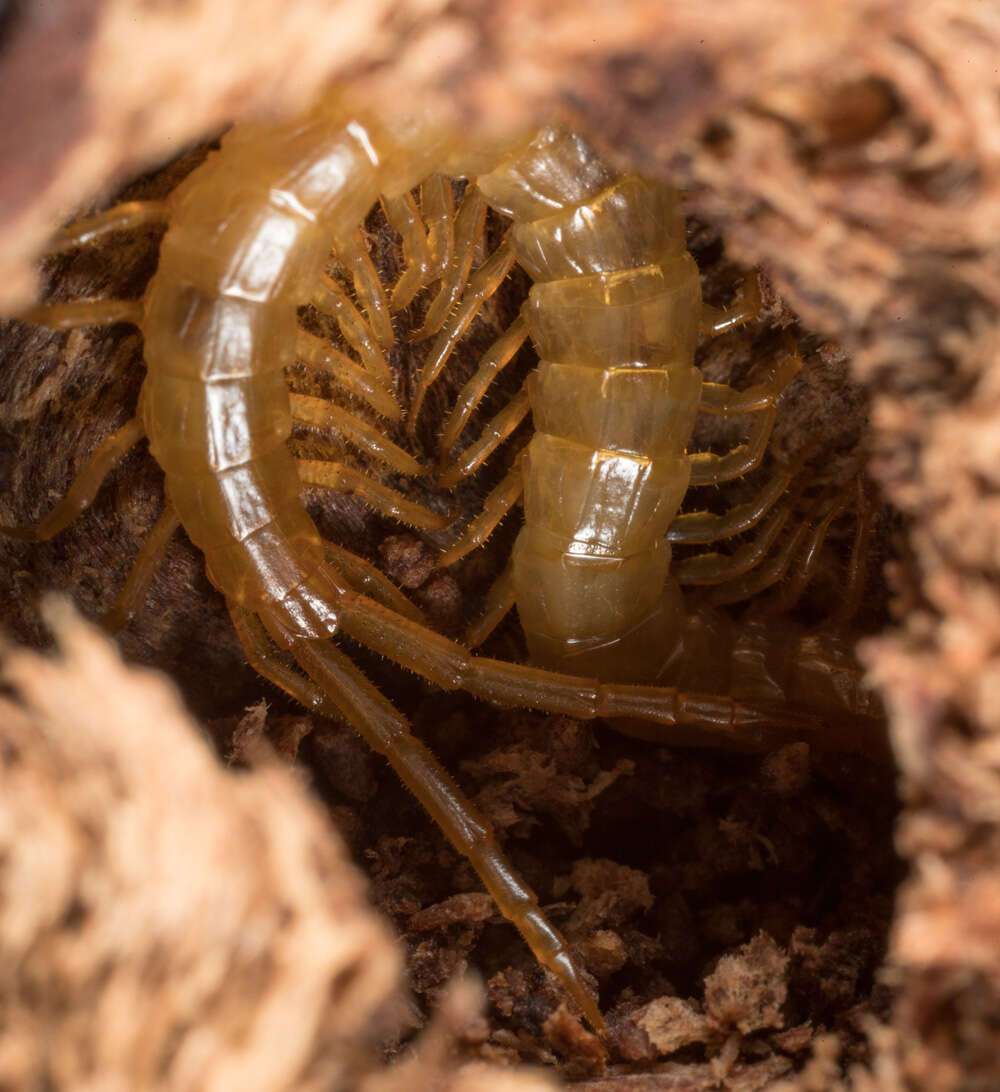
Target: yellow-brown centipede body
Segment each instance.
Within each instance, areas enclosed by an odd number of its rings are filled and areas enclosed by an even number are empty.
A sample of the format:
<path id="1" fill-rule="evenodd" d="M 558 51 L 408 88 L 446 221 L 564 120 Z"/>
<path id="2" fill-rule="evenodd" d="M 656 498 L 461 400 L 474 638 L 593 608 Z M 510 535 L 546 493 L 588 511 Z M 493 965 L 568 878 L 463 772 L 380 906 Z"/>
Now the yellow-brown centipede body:
<path id="1" fill-rule="evenodd" d="M 754 749 L 816 731 L 816 717 L 791 709 L 649 683 L 680 641 L 686 620 L 677 580 L 735 588 L 764 551 L 733 561 L 710 555 L 671 566 L 671 542 L 710 542 L 777 515 L 790 475 L 775 477 L 759 502 L 730 517 L 677 512 L 690 483 L 728 481 L 756 465 L 766 445 L 775 403 L 798 362 L 789 353 L 767 381 L 746 391 L 704 382 L 693 358 L 699 323 L 720 330 L 751 313 L 752 299 L 721 316 L 702 309 L 698 271 L 687 251 L 678 201 L 670 185 L 615 171 L 578 135 L 555 126 L 474 155 L 431 122 L 391 123 L 358 115 L 333 96 L 292 124 L 239 126 L 163 203 L 124 205 L 66 231 L 54 246 L 80 245 L 101 231 L 166 220 L 158 268 L 141 302 L 64 304 L 35 309 L 28 317 L 62 327 L 118 320 L 132 321 L 143 331 L 147 369 L 138 415 L 105 442 L 59 505 L 32 531 L 6 526 L 5 533 L 40 538 L 57 533 L 92 498 L 109 467 L 145 435 L 165 475 L 168 506 L 129 579 L 125 601 L 139 600 L 169 535 L 179 523 L 204 554 L 209 577 L 224 596 L 248 658 L 258 671 L 308 707 L 345 718 L 389 761 L 460 852 L 468 857 L 499 906 L 598 1029 L 603 1022 L 564 941 L 502 853 L 489 828 L 397 711 L 330 640 L 340 631 L 447 690 L 461 689 L 501 705 L 530 706 L 578 718 L 644 722 L 662 740 L 693 727 L 705 740 Z M 523 493 L 526 518 L 509 575 L 493 596 L 492 619 L 516 602 L 537 667 L 479 657 L 427 628 L 404 597 L 363 562 L 324 543 L 300 500 L 301 483 L 353 490 L 378 510 L 417 527 L 439 528 L 447 521 L 342 463 L 295 459 L 287 443 L 294 422 L 325 423 L 404 476 L 424 471 L 411 455 L 347 412 L 288 391 L 283 371 L 297 359 L 328 372 L 339 386 L 387 418 L 400 418 L 384 354 L 393 337 L 390 312 L 437 277 L 443 285 L 426 324 L 440 329 L 411 411 L 414 416 L 463 327 L 516 260 L 535 282 L 521 318 L 489 354 L 463 394 L 445 437 L 447 447 L 519 341 L 531 337 L 542 364 L 474 452 L 445 467 L 445 482 L 472 472 L 530 410 L 537 429 L 530 448 L 444 559 L 451 562 L 481 541 Z M 358 225 L 380 197 L 409 257 L 406 270 L 388 302 L 359 239 Z M 755 415 L 750 440 L 726 456 L 687 453 L 698 411 Z M 310 302 L 335 317 L 356 358 L 331 350 L 297 327 L 297 309 Z M 502 246 L 470 277 L 471 245 L 488 205 L 512 218 Z M 437 171 L 473 178 L 453 226 L 451 249 L 433 231 L 448 203 Z M 331 247 L 353 278 L 358 305 L 321 269 Z M 426 232 L 409 191 L 423 180 Z M 289 652 L 301 674 L 274 650 Z"/>

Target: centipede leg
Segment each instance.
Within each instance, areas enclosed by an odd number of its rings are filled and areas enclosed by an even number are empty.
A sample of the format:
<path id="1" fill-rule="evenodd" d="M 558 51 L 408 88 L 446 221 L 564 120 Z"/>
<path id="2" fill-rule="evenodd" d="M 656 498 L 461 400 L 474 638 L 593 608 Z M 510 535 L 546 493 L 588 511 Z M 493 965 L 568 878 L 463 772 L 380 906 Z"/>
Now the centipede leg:
<path id="1" fill-rule="evenodd" d="M 694 452 L 688 456 L 691 466 L 690 485 L 717 484 L 735 479 L 756 468 L 762 460 L 776 417 L 776 408 L 769 406 L 757 413 L 746 441 L 722 455 L 709 452 Z"/>
<path id="2" fill-rule="evenodd" d="M 424 181 L 420 187 L 420 199 L 421 213 L 427 228 L 427 243 L 431 260 L 430 280 L 443 276 L 452 261 L 455 250 L 455 214 L 454 197 L 450 179 L 437 172 Z"/>
<path id="3" fill-rule="evenodd" d="M 801 368 L 801 356 L 789 341 L 784 352 L 766 380 L 742 391 L 723 384 L 703 384 L 698 411 L 721 416 L 756 415 L 746 441 L 723 455 L 700 451 L 689 456 L 692 466 L 691 485 L 722 483 L 741 476 L 760 464 L 774 425 L 776 414 L 775 404 L 791 380 Z"/>
<path id="4" fill-rule="evenodd" d="M 408 340 L 417 341 L 425 339 L 440 329 L 460 295 L 462 288 L 468 281 L 476 247 L 483 233 L 487 208 L 485 199 L 475 186 L 470 184 L 464 195 L 455 220 L 453 254 L 450 262 L 444 271 L 438 293 L 428 309 L 422 326 L 408 336 Z"/>
<path id="5" fill-rule="evenodd" d="M 459 305 L 443 327 L 421 369 L 409 417 L 410 432 L 413 430 L 428 389 L 438 376 L 460 338 L 487 299 L 491 297 L 506 277 L 514 262 L 514 254 L 508 238 L 507 237 L 473 275 Z"/>
<path id="6" fill-rule="evenodd" d="M 324 274 L 316 282 L 311 301 L 316 308 L 334 318 L 345 340 L 358 354 L 364 365 L 378 380 L 387 391 L 392 390 L 392 375 L 381 347 L 374 333 L 342 287 L 333 279 Z"/>
<path id="7" fill-rule="evenodd" d="M 852 544 L 846 579 L 840 604 L 830 620 L 831 628 L 836 629 L 847 625 L 860 608 L 865 584 L 865 567 L 867 560 L 867 547 L 874 520 L 874 508 L 867 492 L 863 478 L 859 474 L 858 483 L 858 519 Z"/>
<path id="8" fill-rule="evenodd" d="M 741 282 L 736 302 L 728 308 L 717 308 L 703 303 L 700 325 L 702 332 L 712 335 L 720 334 L 746 322 L 751 321 L 760 313 L 762 303 L 758 276 L 755 272 L 744 277 Z"/>
<path id="9" fill-rule="evenodd" d="M 448 489 L 476 471 L 486 460 L 518 427 L 532 410 L 526 383 L 504 408 L 489 422 L 485 425 L 478 440 L 472 444 L 449 466 L 440 475 L 440 485 Z"/>
<path id="10" fill-rule="evenodd" d="M 408 476 L 418 476 L 425 471 L 425 467 L 407 452 L 386 438 L 381 431 L 362 421 L 342 407 L 328 400 L 291 392 L 289 396 L 293 421 L 313 428 L 334 430 L 355 447 L 382 461 L 398 473 Z"/>
<path id="11" fill-rule="evenodd" d="M 786 338 L 784 350 L 767 379 L 744 389 L 734 388 L 727 384 L 704 382 L 701 388 L 699 411 L 713 415 L 734 416 L 752 412 L 774 405 L 789 383 L 802 367 L 802 358 L 791 339 Z"/>
<path id="12" fill-rule="evenodd" d="M 786 505 L 769 515 L 762 523 L 754 539 L 728 555 L 713 552 L 700 554 L 674 562 L 672 569 L 673 576 L 681 585 L 717 585 L 743 575 L 761 563 L 769 552 L 788 520 L 791 512 Z"/>
<path id="13" fill-rule="evenodd" d="M 821 547 L 827 536 L 831 523 L 843 513 L 848 505 L 845 498 L 832 505 L 816 523 L 806 524 L 808 531 L 798 551 L 791 545 L 780 553 L 784 563 L 776 566 L 779 578 L 783 577 L 789 566 L 793 556 L 798 552 L 797 563 L 792 578 L 786 581 L 768 609 L 768 614 L 780 614 L 789 612 L 798 602 L 814 576 L 819 562 Z M 752 586 L 750 596 L 758 593 L 777 581 L 770 581 L 766 584 Z"/>
<path id="14" fill-rule="evenodd" d="M 378 413 L 394 421 L 402 419 L 402 410 L 391 391 L 379 382 L 370 371 L 320 338 L 299 329 L 296 336 L 296 356 L 309 370 L 326 372 L 347 393 L 363 400 Z"/>
<path id="15" fill-rule="evenodd" d="M 343 463 L 298 459 L 297 464 L 300 479 L 303 484 L 334 490 L 354 493 L 381 514 L 422 530 L 441 530 L 451 522 L 451 517 L 434 511 L 406 499 L 402 495 Z"/>
<path id="16" fill-rule="evenodd" d="M 135 201 L 121 203 L 94 215 L 82 218 L 56 232 L 45 248 L 46 253 L 55 253 L 86 245 L 110 233 L 118 231 L 131 231 L 142 228 L 166 223 L 169 215 L 167 203 L 163 201 Z"/>
<path id="17" fill-rule="evenodd" d="M 709 594 L 709 602 L 716 606 L 743 601 L 761 593 L 774 585 L 784 578 L 793 559 L 811 531 L 815 532 L 816 528 L 803 522 L 773 556 L 747 574 L 734 580 L 722 583 L 712 589 Z"/>
<path id="18" fill-rule="evenodd" d="M 289 649 L 308 679 L 299 678 L 280 662 L 267 644 L 263 627 L 248 611 L 231 606 L 229 611 L 253 668 L 311 709 L 346 719 L 376 753 L 383 755 L 458 852 L 470 861 L 504 916 L 517 927 L 537 959 L 557 976 L 594 1029 L 604 1034 L 604 1021 L 573 962 L 564 939 L 543 914 L 536 897 L 503 854 L 487 823 L 429 750 L 411 731 L 407 721 L 344 654 L 328 642 L 284 636 L 276 624 L 276 635 Z"/>
<path id="19" fill-rule="evenodd" d="M 105 631 L 114 634 L 128 624 L 142 606 L 147 596 L 153 577 L 163 560 L 170 540 L 180 525 L 180 521 L 175 509 L 168 503 L 143 544 L 126 581 L 110 608 L 100 620 L 100 624 Z"/>
<path id="20" fill-rule="evenodd" d="M 227 600 L 227 607 L 237 635 L 249 665 L 256 673 L 290 695 L 305 708 L 323 713 L 327 712 L 329 700 L 320 688 L 281 661 L 277 656 L 266 629 L 255 614 Z"/>
<path id="21" fill-rule="evenodd" d="M 395 197 L 382 197 L 381 202 L 388 224 L 401 236 L 404 270 L 393 289 L 389 302 L 390 311 L 394 313 L 404 309 L 421 289 L 429 283 L 432 277 L 431 255 L 425 227 L 415 200 L 412 194 L 408 193 Z"/>
<path id="22" fill-rule="evenodd" d="M 384 606 L 418 623 L 425 623 L 423 612 L 412 602 L 378 569 L 362 558 L 326 540 L 324 544 L 327 561 L 338 569 L 356 590 L 380 603 Z"/>
<path id="23" fill-rule="evenodd" d="M 57 253 L 89 244 L 112 232 L 131 230 L 165 223 L 168 215 L 167 203 L 160 201 L 138 201 L 119 204 L 98 214 L 80 219 L 55 233 L 46 248 L 46 253 Z M 143 316 L 142 300 L 106 300 L 90 299 L 54 304 L 36 304 L 19 313 L 18 317 L 34 324 L 63 330 L 92 325 L 109 325 L 125 321 L 139 326 Z"/>
<path id="24" fill-rule="evenodd" d="M 395 342 L 388 303 L 382 284 L 363 239 L 361 229 L 357 227 L 354 231 L 336 238 L 334 248 L 337 258 L 351 274 L 356 295 L 368 317 L 372 329 L 381 348 L 388 351 Z"/>
<path id="25" fill-rule="evenodd" d="M 475 372 L 462 389 L 445 422 L 440 443 L 440 450 L 443 456 L 453 448 L 470 417 L 494 381 L 513 358 L 528 337 L 528 330 L 524 318 L 520 315 L 487 350 L 481 359 Z"/>
<path id="26" fill-rule="evenodd" d="M 813 736 L 819 726 L 815 718 L 787 709 L 748 705 L 724 696 L 685 692 L 669 687 L 603 684 L 595 680 L 472 655 L 464 646 L 401 617 L 358 594 L 333 573 L 330 578 L 339 584 L 337 601 L 341 630 L 364 645 L 447 690 L 463 689 L 474 696 L 505 706 L 528 707 L 585 720 L 600 718 L 636 718 L 650 723 L 653 736 L 665 742 L 671 737 L 668 729 L 676 729 L 684 740 L 690 739 L 686 729 L 693 729 L 702 743 L 763 750 L 787 740 Z"/>
<path id="27" fill-rule="evenodd" d="M 70 486 L 66 494 L 38 524 L 32 527 L 0 525 L 0 534 L 25 541 L 34 542 L 46 541 L 60 532 L 92 504 L 101 485 L 108 474 L 146 434 L 141 418 L 135 417 L 103 440 L 90 457 Z"/>
<path id="28" fill-rule="evenodd" d="M 484 599 L 482 615 L 469 625 L 463 637 L 464 643 L 470 648 L 475 648 L 482 644 L 515 605 L 516 601 L 512 564 L 508 562 L 501 574 L 491 586 Z"/>
<path id="29" fill-rule="evenodd" d="M 481 511 L 470 523 L 459 539 L 444 550 L 439 559 L 439 564 L 443 567 L 450 565 L 485 542 L 496 527 L 520 499 L 523 491 L 523 478 L 519 458 L 501 481 L 486 497 Z"/>
<path id="30" fill-rule="evenodd" d="M 110 325 L 121 322 L 139 325 L 143 315 L 142 300 L 98 299 L 86 299 L 69 302 L 49 304 L 36 304 L 18 313 L 17 317 L 27 322 L 55 329 L 66 330 L 87 326 Z"/>
<path id="31" fill-rule="evenodd" d="M 723 514 L 700 511 L 680 514 L 672 522 L 666 536 L 670 543 L 703 544 L 734 536 L 755 526 L 770 510 L 788 488 L 796 472 L 797 466 L 774 474 L 754 500 L 734 507 Z"/>

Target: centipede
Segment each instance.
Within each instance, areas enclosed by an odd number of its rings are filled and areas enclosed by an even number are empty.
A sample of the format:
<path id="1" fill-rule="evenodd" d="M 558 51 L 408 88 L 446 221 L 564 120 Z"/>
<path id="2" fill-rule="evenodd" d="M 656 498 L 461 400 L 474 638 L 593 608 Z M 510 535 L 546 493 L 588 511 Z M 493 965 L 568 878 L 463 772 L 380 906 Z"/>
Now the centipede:
<path id="1" fill-rule="evenodd" d="M 110 232 L 165 226 L 156 271 L 140 300 L 84 300 L 30 307 L 21 318 L 60 329 L 125 322 L 142 332 L 146 370 L 136 415 L 101 442 L 61 500 L 33 526 L 3 524 L 0 533 L 34 542 L 55 537 L 92 503 L 108 473 L 143 439 L 164 474 L 166 503 L 110 614 L 118 627 L 140 608 L 172 534 L 181 526 L 202 554 L 252 668 L 307 709 L 346 722 L 389 763 L 458 852 L 468 859 L 500 910 L 598 1033 L 605 1031 L 601 1009 L 568 945 L 502 850 L 487 823 L 397 709 L 338 645 L 341 634 L 445 691 L 460 690 L 492 704 L 605 722 L 639 738 L 761 752 L 793 739 L 880 757 L 884 744 L 866 717 L 864 732 L 826 733 L 823 716 L 776 674 L 724 694 L 678 680 L 712 677 L 715 666 L 691 673 L 706 634 L 695 640 L 681 585 L 703 587 L 711 605 L 743 599 L 783 579 L 794 557 L 803 558 L 795 585 L 809 581 L 823 536 L 846 504 L 820 506 L 773 550 L 792 515 L 797 463 L 774 474 L 759 495 L 726 513 L 681 510 L 688 489 L 739 479 L 762 462 L 781 394 L 802 363 L 793 348 L 780 349 L 765 379 L 745 389 L 705 380 L 694 359 L 699 333 L 723 333 L 755 315 L 760 300 L 751 277 L 728 309 L 705 306 L 677 192 L 669 183 L 616 169 L 579 133 L 558 123 L 475 149 L 429 119 L 378 119 L 333 94 L 292 122 L 239 124 L 164 201 L 128 202 L 71 224 L 51 240 L 52 253 L 82 247 Z M 535 431 L 469 524 L 457 528 L 439 560 L 447 568 L 479 548 L 517 505 L 525 516 L 508 565 L 461 642 L 435 631 L 409 599 L 370 563 L 323 539 L 300 499 L 304 487 L 351 492 L 380 514 L 423 532 L 442 532 L 452 520 L 357 469 L 349 459 L 300 458 L 288 444 L 294 424 L 331 429 L 402 479 L 436 474 L 443 489 L 475 475 L 530 414 Z M 440 464 L 429 467 L 356 413 L 289 389 L 284 372 L 296 362 L 324 374 L 337 389 L 387 423 L 404 419 L 385 354 L 395 338 L 391 317 L 420 293 L 436 290 L 416 339 L 433 339 L 406 415 L 411 434 L 457 340 L 515 264 L 531 279 L 528 300 L 462 387 L 440 440 Z M 494 380 L 526 342 L 540 360 L 520 389 L 473 443 L 459 441 Z M 386 293 L 364 247 L 360 224 L 377 202 L 402 241 L 405 269 Z M 689 450 L 698 414 L 751 420 L 746 440 L 724 454 Z M 528 644 L 529 664 L 472 653 L 515 606 Z M 308 304 L 335 321 L 352 353 L 331 348 L 299 325 L 298 312 Z M 490 208 L 509 224 L 500 244 L 473 270 L 474 243 Z M 727 644 L 721 658 L 747 663 L 766 639 L 766 624 Z M 674 556 L 674 546 L 705 546 L 756 528 L 757 536 L 740 550 Z M 354 290 L 323 271 L 331 250 Z M 450 178 L 469 180 L 456 213 Z M 855 564 L 845 601 L 858 599 Z M 812 675 L 831 675 L 819 654 Z M 854 552 L 863 553 L 863 519 Z M 784 659 L 801 658 L 802 641 Z"/>

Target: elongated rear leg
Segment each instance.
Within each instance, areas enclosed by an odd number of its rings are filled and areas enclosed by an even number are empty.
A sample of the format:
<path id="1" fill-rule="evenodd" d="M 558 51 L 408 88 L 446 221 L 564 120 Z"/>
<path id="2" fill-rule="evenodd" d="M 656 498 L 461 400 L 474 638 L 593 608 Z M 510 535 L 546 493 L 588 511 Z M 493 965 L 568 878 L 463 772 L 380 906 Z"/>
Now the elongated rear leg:
<path id="1" fill-rule="evenodd" d="M 140 549 L 125 583 L 109 609 L 100 620 L 100 624 L 109 634 L 114 634 L 127 625 L 141 608 L 148 594 L 154 575 L 162 563 L 171 539 L 180 525 L 180 519 L 169 501 Z"/>
<path id="2" fill-rule="evenodd" d="M 293 696 L 308 709 L 347 720 L 376 753 L 383 755 L 458 852 L 470 861 L 503 915 L 518 928 L 537 960 L 557 976 L 592 1027 L 602 1035 L 606 1033 L 603 1018 L 573 962 L 565 940 L 546 918 L 533 891 L 524 883 L 495 840 L 491 828 L 429 750 L 411 731 L 408 722 L 344 654 L 327 641 L 316 641 L 282 635 L 279 623 L 271 622 L 272 634 L 289 649 L 307 677 L 300 677 L 278 659 L 268 639 L 266 625 L 248 611 L 230 604 L 230 613 L 249 661 L 257 672 Z"/>
<path id="3" fill-rule="evenodd" d="M 812 731 L 817 725 L 812 717 L 745 705 L 723 696 L 687 693 L 670 687 L 603 684 L 596 680 L 471 655 L 465 647 L 404 618 L 351 590 L 335 573 L 331 577 L 339 584 L 338 607 L 342 632 L 447 691 L 462 689 L 473 695 L 504 706 L 533 708 L 578 719 L 637 717 L 667 727 L 685 725 L 701 730 L 705 743 L 748 749 L 762 749 Z"/>

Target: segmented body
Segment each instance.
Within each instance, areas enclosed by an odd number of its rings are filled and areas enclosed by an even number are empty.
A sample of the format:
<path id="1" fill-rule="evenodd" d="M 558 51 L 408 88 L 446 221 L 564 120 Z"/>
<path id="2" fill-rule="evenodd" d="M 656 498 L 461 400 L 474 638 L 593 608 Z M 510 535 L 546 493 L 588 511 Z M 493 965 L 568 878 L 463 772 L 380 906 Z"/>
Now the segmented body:
<path id="1" fill-rule="evenodd" d="M 684 223 L 674 189 L 667 183 L 614 172 L 579 135 L 550 129 L 495 171 L 477 179 L 489 202 L 514 217 L 512 244 L 517 260 L 535 282 L 523 313 L 540 362 L 528 388 L 535 431 L 522 465 L 525 521 L 512 557 L 512 578 L 519 615 L 534 660 L 557 669 L 645 682 L 654 677 L 679 639 L 685 616 L 679 589 L 670 575 L 671 548 L 665 536 L 688 489 L 691 472 L 688 448 L 700 402 L 702 376 L 694 361 L 701 311 L 701 277 L 685 243 Z"/>
<path id="2" fill-rule="evenodd" d="M 159 268 L 147 292 L 143 324 L 148 372 L 142 395 L 142 410 L 152 452 L 165 471 L 168 493 L 189 536 L 204 552 L 210 578 L 229 600 L 265 616 L 285 636 L 324 638 L 337 631 L 336 599 L 319 534 L 298 498 L 302 484 L 286 442 L 293 425 L 284 369 L 296 359 L 296 309 L 309 300 L 332 241 L 353 229 L 382 192 L 405 191 L 427 173 L 428 161 L 335 110 L 318 110 L 298 126 L 238 128 L 225 138 L 220 154 L 211 158 L 171 195 L 170 227 L 162 243 Z"/>
<path id="3" fill-rule="evenodd" d="M 685 724 L 732 745 L 758 747 L 816 728 L 813 717 L 665 687 L 617 685 L 618 680 L 650 679 L 679 640 L 685 619 L 666 537 L 693 473 L 687 447 L 704 392 L 693 358 L 701 307 L 699 274 L 684 245 L 683 221 L 669 185 L 615 173 L 577 136 L 555 128 L 497 151 L 471 155 L 431 125 L 364 123 L 333 98 L 291 125 L 241 125 L 170 197 L 159 265 L 140 306 L 49 309 L 70 324 L 128 318 L 143 330 L 148 371 L 140 399 L 140 423 L 121 439 L 120 451 L 144 433 L 165 475 L 169 501 L 227 601 L 252 664 L 307 705 L 344 716 L 389 760 L 456 846 L 469 857 L 505 914 L 519 927 L 540 960 L 559 974 L 595 1027 L 601 1022 L 560 937 L 498 849 L 489 830 L 398 713 L 328 640 L 340 630 L 447 689 L 461 688 L 504 705 L 529 705 L 577 717 L 643 718 L 671 731 Z M 513 220 L 509 246 L 535 283 L 523 315 L 541 362 L 528 391 L 537 431 L 522 467 L 526 523 L 514 551 L 513 584 L 532 654 L 545 666 L 616 680 L 613 684 L 475 657 L 405 615 L 405 604 L 368 599 L 370 575 L 334 560 L 299 499 L 304 467 L 287 448 L 294 415 L 283 371 L 302 350 L 296 310 L 312 299 L 330 246 L 349 253 L 351 235 L 380 195 L 392 202 L 435 169 L 477 178 L 479 193 Z M 335 364 L 338 379 L 384 413 L 394 408 L 375 358 L 366 369 Z M 264 631 L 296 659 L 305 680 L 272 657 Z M 385 444 L 379 450 L 399 468 L 415 473 L 406 453 Z M 44 535 L 66 525 L 74 504 L 67 504 Z"/>

